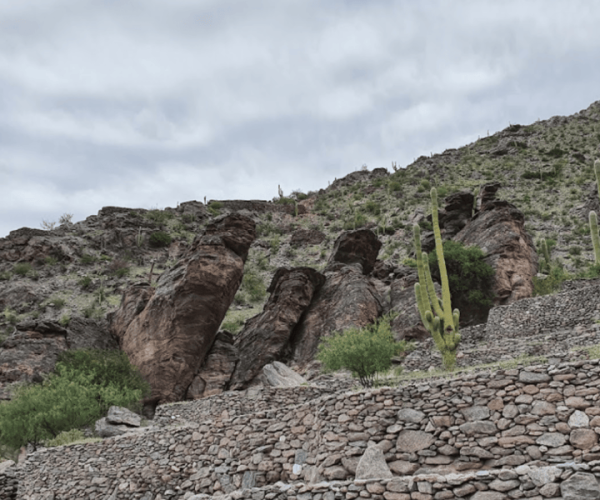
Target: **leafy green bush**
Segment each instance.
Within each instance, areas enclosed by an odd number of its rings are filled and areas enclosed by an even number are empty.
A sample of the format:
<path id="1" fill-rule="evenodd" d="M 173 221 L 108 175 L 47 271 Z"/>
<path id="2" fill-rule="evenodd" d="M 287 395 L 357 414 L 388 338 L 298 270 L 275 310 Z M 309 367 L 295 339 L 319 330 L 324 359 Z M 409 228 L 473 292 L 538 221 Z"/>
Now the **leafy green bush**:
<path id="1" fill-rule="evenodd" d="M 162 225 L 166 224 L 166 222 L 175 216 L 170 212 L 165 211 L 157 209 L 152 209 L 145 213 L 146 217 L 158 225 Z"/>
<path id="2" fill-rule="evenodd" d="M 492 288 L 493 284 L 494 271 L 492 267 L 484 261 L 485 254 L 478 246 L 466 247 L 461 243 L 453 241 L 446 241 L 442 244 L 453 304 L 462 312 L 470 308 L 485 310 L 485 317 L 492 304 L 493 294 Z M 429 255 L 429 261 L 432 275 L 439 276 L 439 270 L 436 252 L 432 251 Z"/>
<path id="3" fill-rule="evenodd" d="M 381 208 L 380 204 L 374 201 L 368 200 L 364 206 L 364 209 L 368 212 L 374 215 L 379 215 L 381 212 Z"/>
<path id="4" fill-rule="evenodd" d="M 539 278 L 536 276 L 533 277 L 533 282 L 534 288 L 533 295 L 538 296 L 549 295 L 558 292 L 563 281 L 570 279 L 570 276 L 562 266 L 558 265 L 552 265 L 546 278 Z"/>
<path id="5" fill-rule="evenodd" d="M 32 271 L 32 267 L 30 263 L 24 262 L 22 263 L 17 263 L 13 268 L 13 272 L 18 275 L 23 277 L 30 273 Z"/>
<path id="6" fill-rule="evenodd" d="M 266 295 L 266 288 L 263 281 L 259 276 L 252 272 L 246 272 L 243 277 L 242 284 L 242 289 L 244 293 L 249 297 L 250 302 L 258 302 L 264 299 Z"/>
<path id="7" fill-rule="evenodd" d="M 352 328 L 323 340 L 318 349 L 317 359 L 321 361 L 326 371 L 334 371 L 342 369 L 347 369 L 351 372 L 353 377 L 358 378 L 363 387 L 372 387 L 376 374 L 388 370 L 391 366 L 392 358 L 406 349 L 406 342 L 396 342 L 391 331 L 391 317 L 381 318 L 377 323 L 361 328 Z"/>
<path id="8" fill-rule="evenodd" d="M 0 443 L 14 449 L 29 443 L 36 445 L 43 441 L 55 438 L 63 432 L 90 424 L 103 415 L 109 407 L 115 405 L 138 409 L 140 400 L 149 393 L 149 387 L 138 372 L 130 363 L 126 355 L 121 351 L 82 350 L 83 351 L 67 351 L 61 355 L 53 373 L 41 384 L 21 386 L 16 392 L 13 401 L 0 403 Z"/>
<path id="9" fill-rule="evenodd" d="M 92 283 L 92 278 L 89 276 L 85 276 L 79 280 L 78 283 L 82 289 L 85 289 L 89 288 Z"/>
<path id="10" fill-rule="evenodd" d="M 172 240 L 171 236 L 167 233 L 163 231 L 158 231 L 151 234 L 149 240 L 150 245 L 157 248 L 169 246 Z"/>

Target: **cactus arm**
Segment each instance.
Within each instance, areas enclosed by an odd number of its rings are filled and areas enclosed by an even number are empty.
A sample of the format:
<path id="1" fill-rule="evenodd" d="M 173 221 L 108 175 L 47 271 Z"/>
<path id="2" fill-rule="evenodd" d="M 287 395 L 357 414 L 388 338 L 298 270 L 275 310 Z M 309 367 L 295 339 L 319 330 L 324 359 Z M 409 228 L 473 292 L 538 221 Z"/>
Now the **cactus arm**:
<path id="1" fill-rule="evenodd" d="M 439 225 L 438 208 L 437 191 L 435 187 L 431 189 L 432 211 L 432 217 L 435 240 L 436 252 L 440 274 L 442 289 L 442 293 L 444 328 L 454 330 L 449 284 L 443 250 L 443 244 Z"/>
<path id="2" fill-rule="evenodd" d="M 589 223 L 593 246 L 595 260 L 595 264 L 600 264 L 600 240 L 598 230 L 598 226 L 597 215 L 593 210 L 589 214 Z"/>
<path id="3" fill-rule="evenodd" d="M 426 287 L 429 298 L 433 306 L 433 310 L 437 316 L 443 317 L 443 312 L 442 305 L 436 293 L 431 275 L 427 254 L 423 251 L 422 257 L 424 270 L 425 272 Z"/>

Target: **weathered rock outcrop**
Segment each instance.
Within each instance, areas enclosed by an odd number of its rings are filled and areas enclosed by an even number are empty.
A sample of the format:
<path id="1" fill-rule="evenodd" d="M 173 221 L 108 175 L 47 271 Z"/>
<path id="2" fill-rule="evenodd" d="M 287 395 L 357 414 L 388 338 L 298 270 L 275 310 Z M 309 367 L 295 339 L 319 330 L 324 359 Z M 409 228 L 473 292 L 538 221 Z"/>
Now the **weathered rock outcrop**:
<path id="1" fill-rule="evenodd" d="M 208 354 L 187 390 L 186 395 L 187 399 L 198 399 L 212 395 L 219 394 L 228 388 L 230 380 L 239 358 L 238 351 L 234 345 L 234 338 L 229 332 L 223 331 L 219 331 L 213 344 Z"/>
<path id="2" fill-rule="evenodd" d="M 450 240 L 469 223 L 473 214 L 474 197 L 472 193 L 468 192 L 458 192 L 445 198 L 445 207 L 439 211 L 438 217 L 443 240 Z M 422 247 L 424 251 L 429 252 L 435 249 L 435 243 L 433 231 L 428 231 L 422 235 Z M 432 221 L 431 214 L 426 218 L 430 222 Z"/>
<path id="3" fill-rule="evenodd" d="M 278 361 L 289 346 L 290 336 L 316 293 L 325 282 L 325 276 L 311 268 L 302 267 L 300 268 L 281 268 L 277 270 L 267 291 L 271 293 L 262 313 L 248 320 L 244 329 L 236 338 L 235 344 L 238 352 L 243 353 L 232 377 L 230 388 L 235 389 L 240 389 L 244 387 L 261 372 L 263 366 L 274 361 Z"/>
<path id="4" fill-rule="evenodd" d="M 0 238 L 0 262 L 5 261 L 10 262 L 27 261 L 25 262 L 42 261 L 47 257 L 51 257 L 61 261 L 72 261 L 78 254 L 79 250 L 85 246 L 85 239 L 75 236 L 67 236 L 61 230 L 49 231 L 27 228 L 22 228 L 11 232 L 7 238 Z"/>
<path id="5" fill-rule="evenodd" d="M 249 218 L 236 213 L 216 220 L 207 227 L 204 233 L 195 239 L 185 257 L 159 278 L 156 290 L 141 313 L 132 320 L 125 330 L 112 328 L 122 348 L 152 386 L 152 398 L 158 402 L 178 401 L 184 399 L 187 390 L 213 343 L 220 325 L 242 280 L 244 263 L 250 246 L 255 237 L 255 223 Z M 127 307 L 134 308 L 143 298 L 130 299 L 124 293 L 123 302 Z M 117 312 L 115 318 L 128 318 L 130 314 Z"/>
<path id="6" fill-rule="evenodd" d="M 321 337 L 353 327 L 362 327 L 372 323 L 381 315 L 384 309 L 383 300 L 379 295 L 373 282 L 363 274 L 361 265 L 357 263 L 352 265 L 347 265 L 335 272 L 331 272 L 326 275 L 326 281 L 311 303 L 302 320 L 295 330 L 292 338 L 293 358 L 296 363 L 303 365 L 311 361 L 315 356 Z"/>
<path id="7" fill-rule="evenodd" d="M 51 321 L 28 321 L 18 324 L 14 333 L 2 343 L 0 351 L 0 399 L 11 399 L 11 385 L 16 382 L 42 382 L 43 376 L 54 370 L 55 365 L 60 354 L 69 349 L 83 349 L 87 348 L 106 349 L 115 349 L 119 346 L 109 333 L 106 321 L 80 318 L 73 318 L 67 328 Z"/>
<path id="8" fill-rule="evenodd" d="M 316 245 L 321 243 L 326 237 L 324 233 L 318 230 L 312 229 L 300 229 L 293 233 L 289 244 L 296 247 L 306 245 Z"/>
<path id="9" fill-rule="evenodd" d="M 378 253 L 382 245 L 374 232 L 368 229 L 361 229 L 342 233 L 337 239 L 327 265 L 325 272 L 338 270 L 345 265 L 357 263 L 361 265 L 363 274 L 367 275 L 373 271 Z"/>
<path id="10" fill-rule="evenodd" d="M 533 296 L 533 277 L 537 272 L 537 256 L 531 236 L 525 231 L 523 214 L 513 205 L 507 202 L 494 200 L 489 196 L 489 184 L 481 187 L 480 197 L 486 202 L 481 204 L 481 208 L 463 230 L 457 234 L 454 240 L 462 243 L 466 246 L 475 245 L 481 248 L 487 254 L 485 261 L 495 269 L 494 285 L 495 299 L 495 305 L 509 304 L 517 300 Z"/>

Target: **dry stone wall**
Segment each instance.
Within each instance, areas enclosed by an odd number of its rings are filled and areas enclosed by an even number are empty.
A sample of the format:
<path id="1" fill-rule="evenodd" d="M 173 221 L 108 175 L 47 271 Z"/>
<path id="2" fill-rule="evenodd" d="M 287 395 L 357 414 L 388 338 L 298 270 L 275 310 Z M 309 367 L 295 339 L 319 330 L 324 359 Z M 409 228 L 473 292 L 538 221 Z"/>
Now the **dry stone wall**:
<path id="1" fill-rule="evenodd" d="M 586 326 L 600 318 L 600 285 L 596 284 L 553 295 L 523 299 L 507 306 L 499 306 L 491 309 L 486 326 L 486 334 L 491 337 L 516 338 L 580 326 Z"/>
<path id="2" fill-rule="evenodd" d="M 102 442 L 43 450 L 30 455 L 20 470 L 19 497 L 25 499 L 107 498 L 156 500 L 168 498 L 191 498 L 196 494 L 237 494 L 244 488 L 268 488 L 251 493 L 271 499 L 283 494 L 267 487 L 278 482 L 311 484 L 328 483 L 323 493 L 297 486 L 280 498 L 327 498 L 446 499 L 484 499 L 534 497 L 547 494 L 519 472 L 524 465 L 534 470 L 571 462 L 600 474 L 598 435 L 600 431 L 600 366 L 597 360 L 496 371 L 464 374 L 451 379 L 434 379 L 401 387 L 318 395 L 314 388 L 279 389 L 278 404 L 273 408 L 243 415 L 207 415 L 203 408 L 185 413 L 187 421 L 179 421 L 179 426 L 149 428 L 145 433 L 106 439 Z M 359 458 L 371 444 L 380 447 L 397 484 L 403 481 L 413 485 L 406 491 L 392 491 L 389 486 L 362 486 L 357 482 L 348 483 L 347 491 L 335 490 L 333 482 L 353 480 Z M 460 473 L 472 478 L 455 485 L 447 482 Z M 561 484 L 569 478 L 561 472 L 551 483 Z M 303 390 L 314 398 L 298 404 Z M 422 479 L 429 474 L 436 474 L 436 478 Z"/>

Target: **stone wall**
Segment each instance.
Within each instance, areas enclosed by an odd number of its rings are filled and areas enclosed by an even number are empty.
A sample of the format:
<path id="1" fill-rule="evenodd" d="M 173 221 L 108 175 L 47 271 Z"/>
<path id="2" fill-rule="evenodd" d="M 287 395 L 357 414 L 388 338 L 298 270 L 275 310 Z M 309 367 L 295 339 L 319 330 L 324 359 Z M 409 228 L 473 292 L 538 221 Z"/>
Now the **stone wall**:
<path id="1" fill-rule="evenodd" d="M 518 480 L 520 466 L 545 467 L 574 461 L 595 471 L 600 457 L 598 438 L 600 431 L 600 361 L 592 360 L 499 371 L 464 374 L 451 379 L 433 379 L 400 387 L 320 395 L 312 388 L 279 389 L 278 404 L 270 409 L 233 417 L 227 414 L 207 417 L 203 407 L 185 413 L 187 421 L 179 420 L 179 426 L 151 427 L 143 433 L 107 439 L 101 442 L 42 450 L 30 455 L 20 470 L 19 498 L 37 500 L 52 491 L 54 500 L 70 498 L 113 498 L 154 500 L 191 497 L 193 493 L 217 494 L 230 493 L 244 487 L 262 487 L 279 482 L 295 484 L 353 480 L 358 460 L 370 444 L 379 446 L 394 477 L 412 476 L 411 491 L 372 490 L 344 492 L 345 498 L 428 499 L 458 498 L 454 486 L 447 481 L 457 473 L 474 472 L 474 479 L 468 481 L 475 489 L 459 498 L 506 498 L 507 493 L 490 486 L 497 478 L 514 498 L 536 495 L 528 480 Z M 426 481 L 417 477 L 434 473 L 447 479 Z M 315 397 L 297 405 L 302 390 Z M 425 481 L 431 486 L 418 486 Z"/>
<path id="2" fill-rule="evenodd" d="M 596 284 L 553 295 L 523 299 L 507 306 L 500 306 L 492 308 L 488 317 L 486 328 L 486 335 L 505 338 L 515 338 L 558 330 L 562 330 L 582 325 L 586 326 L 600 318 L 600 285 Z"/>

